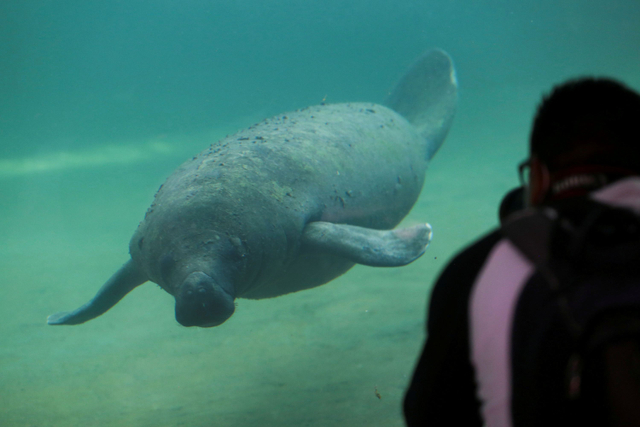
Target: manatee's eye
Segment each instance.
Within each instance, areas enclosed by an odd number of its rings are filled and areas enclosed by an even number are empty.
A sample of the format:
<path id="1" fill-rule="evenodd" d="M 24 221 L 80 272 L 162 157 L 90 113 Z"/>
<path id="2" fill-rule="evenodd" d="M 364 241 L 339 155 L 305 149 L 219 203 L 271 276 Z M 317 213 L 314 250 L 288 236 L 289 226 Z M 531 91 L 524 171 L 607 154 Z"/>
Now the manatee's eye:
<path id="1" fill-rule="evenodd" d="M 226 260 L 230 263 L 237 264 L 241 262 L 246 255 L 246 248 L 244 244 L 239 237 L 229 237 L 230 249 L 225 255 Z"/>

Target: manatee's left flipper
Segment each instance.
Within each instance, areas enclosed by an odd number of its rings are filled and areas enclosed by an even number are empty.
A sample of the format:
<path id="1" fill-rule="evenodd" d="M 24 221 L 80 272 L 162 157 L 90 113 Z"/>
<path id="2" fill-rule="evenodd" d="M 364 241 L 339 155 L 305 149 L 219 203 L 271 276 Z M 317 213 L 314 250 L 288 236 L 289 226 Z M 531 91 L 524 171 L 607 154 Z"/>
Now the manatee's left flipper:
<path id="1" fill-rule="evenodd" d="M 303 245 L 344 257 L 356 263 L 370 266 L 389 267 L 401 266 L 412 262 L 423 254 L 431 239 L 432 231 L 429 224 L 422 224 L 407 228 L 388 230 L 376 230 L 356 226 L 318 221 L 310 223 L 305 227 L 302 237 Z"/>
<path id="2" fill-rule="evenodd" d="M 50 325 L 71 325 L 80 324 L 99 316 L 107 311 L 112 307 L 133 289 L 147 281 L 148 279 L 136 266 L 132 260 L 129 260 L 102 286 L 93 299 L 76 310 L 69 312 L 60 312 L 49 316 L 46 322 Z"/>

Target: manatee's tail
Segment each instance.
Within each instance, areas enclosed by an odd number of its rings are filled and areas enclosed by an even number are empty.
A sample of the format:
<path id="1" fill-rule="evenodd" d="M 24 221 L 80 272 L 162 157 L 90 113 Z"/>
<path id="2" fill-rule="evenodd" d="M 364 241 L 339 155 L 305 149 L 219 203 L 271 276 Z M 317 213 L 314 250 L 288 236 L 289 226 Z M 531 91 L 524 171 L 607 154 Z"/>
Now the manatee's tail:
<path id="1" fill-rule="evenodd" d="M 450 127 L 455 113 L 457 102 L 457 80 L 452 60 L 447 53 L 439 49 L 435 49 L 426 53 L 416 61 L 399 81 L 386 101 L 386 105 L 402 115 L 417 128 L 420 134 L 424 136 L 428 143 L 427 158 L 430 159 L 436 152 L 444 140 Z"/>

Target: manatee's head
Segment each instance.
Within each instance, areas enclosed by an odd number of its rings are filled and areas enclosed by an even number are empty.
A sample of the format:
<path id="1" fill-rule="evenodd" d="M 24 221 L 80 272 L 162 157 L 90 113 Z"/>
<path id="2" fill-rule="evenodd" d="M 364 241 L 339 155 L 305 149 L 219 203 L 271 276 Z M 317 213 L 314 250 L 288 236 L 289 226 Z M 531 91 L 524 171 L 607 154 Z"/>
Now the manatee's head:
<path id="1" fill-rule="evenodd" d="M 220 325 L 224 322 L 233 314 L 235 309 L 234 296 L 217 283 L 208 275 L 199 271 L 188 275 L 175 294 L 176 304 L 175 309 L 176 319 L 182 326 L 190 326 L 211 327 Z"/>

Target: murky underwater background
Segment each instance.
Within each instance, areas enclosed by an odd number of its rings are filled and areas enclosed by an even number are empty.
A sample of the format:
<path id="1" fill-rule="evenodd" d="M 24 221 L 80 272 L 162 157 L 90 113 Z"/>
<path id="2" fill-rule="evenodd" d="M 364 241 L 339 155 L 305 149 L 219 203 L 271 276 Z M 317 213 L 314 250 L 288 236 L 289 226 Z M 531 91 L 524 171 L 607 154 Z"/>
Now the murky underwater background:
<path id="1" fill-rule="evenodd" d="M 2 0 L 0 8 L 0 426 L 402 426 L 401 399 L 424 339 L 425 304 L 434 278 L 457 250 L 497 224 L 497 207 L 502 195 L 517 183 L 516 163 L 525 157 L 530 121 L 541 95 L 566 78 L 587 74 L 610 75 L 640 90 L 640 2 L 634 0 L 426 1 L 401 0 L 151 1 L 86 1 Z M 431 222 L 435 238 L 423 258 L 406 267 L 394 269 L 355 268 L 337 280 L 315 289 L 264 301 L 240 300 L 235 315 L 221 327 L 210 329 L 182 328 L 174 319 L 173 298 L 151 283 L 135 290 L 105 315 L 78 327 L 45 326 L 46 315 L 83 305 L 128 257 L 128 241 L 159 186 L 175 167 L 219 138 L 272 115 L 322 102 L 382 101 L 398 76 L 426 49 L 438 46 L 452 54 L 460 85 L 459 110 L 448 138 L 430 166 L 423 193 L 405 223 Z"/>

